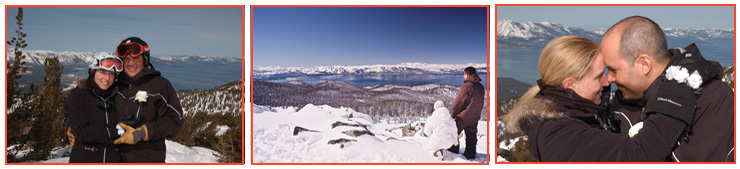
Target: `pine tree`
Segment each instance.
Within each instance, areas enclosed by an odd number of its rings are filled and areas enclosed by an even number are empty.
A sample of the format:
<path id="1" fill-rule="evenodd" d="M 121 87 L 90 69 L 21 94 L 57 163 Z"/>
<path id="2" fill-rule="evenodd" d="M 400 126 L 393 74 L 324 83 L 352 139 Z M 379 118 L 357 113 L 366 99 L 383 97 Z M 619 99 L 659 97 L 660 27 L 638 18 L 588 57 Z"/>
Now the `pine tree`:
<path id="1" fill-rule="evenodd" d="M 6 63 L 6 102 L 7 110 L 6 114 L 8 119 L 6 141 L 8 147 L 6 152 L 7 162 L 18 162 L 16 156 L 19 151 L 26 149 L 26 143 L 29 138 L 24 136 L 29 132 L 32 116 L 28 111 L 32 109 L 27 102 L 31 102 L 34 98 L 31 94 L 38 90 L 34 84 L 31 84 L 31 89 L 29 94 L 21 94 L 20 84 L 18 82 L 22 74 L 26 72 L 28 68 L 24 67 L 25 63 L 23 60 L 26 57 L 20 49 L 27 47 L 28 45 L 24 39 L 28 35 L 22 32 L 23 8 L 18 8 L 16 19 L 17 19 L 18 30 L 16 30 L 17 36 L 7 41 L 7 45 L 13 46 L 13 57 L 10 62 Z M 17 99 L 21 102 L 16 104 Z M 5 57 L 12 57 L 9 55 Z"/>
<path id="2" fill-rule="evenodd" d="M 18 12 L 16 17 L 18 28 L 15 32 L 17 33 L 17 37 L 13 37 L 11 40 L 7 41 L 8 45 L 14 46 L 13 51 L 15 56 L 11 62 L 6 63 L 7 71 L 6 81 L 7 81 L 6 88 L 7 86 L 6 97 L 6 106 L 10 107 L 15 104 L 15 98 L 20 96 L 20 86 L 18 81 L 21 77 L 21 74 L 25 73 L 28 68 L 22 66 L 26 63 L 22 60 L 26 57 L 20 49 L 27 47 L 28 45 L 24 39 L 28 35 L 22 32 L 23 18 L 23 8 L 18 7 Z M 9 54 L 7 57 L 11 57 Z"/>
<path id="3" fill-rule="evenodd" d="M 34 120 L 29 135 L 29 146 L 31 150 L 24 158 L 24 160 L 47 160 L 50 156 L 54 148 L 61 144 L 64 137 L 63 113 L 62 113 L 67 96 L 62 93 L 61 79 L 63 67 L 60 63 L 56 55 L 55 57 L 45 59 L 45 69 L 44 84 L 38 96 L 38 99 L 32 103 L 32 108 L 31 113 Z"/>

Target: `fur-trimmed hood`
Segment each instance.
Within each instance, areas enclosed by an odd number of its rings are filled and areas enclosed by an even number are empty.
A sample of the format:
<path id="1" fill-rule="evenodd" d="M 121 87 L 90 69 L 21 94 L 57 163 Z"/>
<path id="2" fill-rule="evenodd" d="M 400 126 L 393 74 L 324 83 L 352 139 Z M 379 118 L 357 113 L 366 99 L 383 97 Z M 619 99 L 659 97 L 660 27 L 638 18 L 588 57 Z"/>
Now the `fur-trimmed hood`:
<path id="1" fill-rule="evenodd" d="M 506 115 L 503 120 L 504 124 L 506 124 L 506 131 L 511 133 L 524 132 L 528 131 L 528 125 L 532 123 L 534 119 L 542 121 L 546 119 L 551 119 L 558 118 L 566 116 L 563 112 L 558 111 L 556 106 L 554 102 L 550 100 L 539 98 L 531 98 L 529 99 L 525 99 L 521 104 Z"/>

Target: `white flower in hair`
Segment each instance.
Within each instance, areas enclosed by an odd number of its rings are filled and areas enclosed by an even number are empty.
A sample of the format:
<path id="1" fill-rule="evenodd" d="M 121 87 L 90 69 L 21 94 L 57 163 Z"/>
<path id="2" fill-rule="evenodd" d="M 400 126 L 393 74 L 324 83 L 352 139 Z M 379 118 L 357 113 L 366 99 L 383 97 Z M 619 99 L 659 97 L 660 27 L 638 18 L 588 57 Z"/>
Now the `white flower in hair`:
<path id="1" fill-rule="evenodd" d="M 146 91 L 140 91 L 142 90 L 138 91 L 135 97 L 135 100 L 133 101 L 139 101 L 137 102 L 142 103 L 146 102 L 148 95 Z"/>
<path id="2" fill-rule="evenodd" d="M 634 138 L 635 135 L 639 133 L 639 131 L 643 126 L 643 122 L 640 122 L 636 124 L 631 127 L 628 133 L 630 137 L 630 138 Z"/>

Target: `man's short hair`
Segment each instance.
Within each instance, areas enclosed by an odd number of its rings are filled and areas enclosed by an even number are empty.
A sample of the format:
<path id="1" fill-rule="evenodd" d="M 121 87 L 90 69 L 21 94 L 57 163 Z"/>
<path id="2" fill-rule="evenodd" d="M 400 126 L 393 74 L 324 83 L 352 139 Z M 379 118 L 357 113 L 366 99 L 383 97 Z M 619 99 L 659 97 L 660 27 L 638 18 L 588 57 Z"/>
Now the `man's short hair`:
<path id="1" fill-rule="evenodd" d="M 656 60 L 661 62 L 669 59 L 666 38 L 664 33 L 658 24 L 648 18 L 641 16 L 631 16 L 620 21 L 607 30 L 605 34 L 609 34 L 614 28 L 619 26 L 621 28 L 621 32 L 619 48 L 619 54 L 625 61 L 633 61 L 641 54 L 648 54 Z"/>
<path id="2" fill-rule="evenodd" d="M 476 69 L 473 67 L 467 67 L 464 69 L 464 73 L 467 75 L 469 75 L 476 74 Z"/>

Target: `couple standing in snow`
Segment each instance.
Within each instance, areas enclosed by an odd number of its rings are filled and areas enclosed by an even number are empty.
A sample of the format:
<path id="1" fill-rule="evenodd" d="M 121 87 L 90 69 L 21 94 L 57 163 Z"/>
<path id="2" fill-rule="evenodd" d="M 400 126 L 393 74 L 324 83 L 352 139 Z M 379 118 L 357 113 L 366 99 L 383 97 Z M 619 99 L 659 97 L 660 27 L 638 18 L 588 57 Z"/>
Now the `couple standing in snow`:
<path id="1" fill-rule="evenodd" d="M 650 19 L 639 16 L 632 16 L 622 20 L 607 30 L 600 44 L 586 38 L 574 36 L 559 37 L 549 42 L 541 53 L 538 68 L 541 76 L 536 85 L 523 95 L 517 104 L 503 120 L 507 131 L 527 133 L 529 145 L 529 151 L 534 158 L 542 162 L 561 161 L 672 161 L 681 162 L 692 161 L 717 162 L 734 161 L 733 91 L 720 80 L 722 71 L 718 63 L 705 60 L 694 43 L 685 48 L 667 49 L 666 37 L 658 25 Z M 616 83 L 618 90 L 613 97 L 608 94 L 610 82 Z M 606 66 L 608 74 L 603 74 Z"/>
<path id="2" fill-rule="evenodd" d="M 98 54 L 89 59 L 91 63 L 88 70 L 89 76 L 86 80 L 78 79 L 78 86 L 70 92 L 67 104 L 63 112 L 67 120 L 67 136 L 71 144 L 70 163 L 115 163 L 119 162 L 134 163 L 164 163 L 166 154 L 165 138 L 175 136 L 179 131 L 182 125 L 182 109 L 176 93 L 169 81 L 160 75 L 150 62 L 150 52 L 148 44 L 137 37 L 131 37 L 123 40 L 116 49 L 116 55 L 105 53 Z"/>
<path id="3" fill-rule="evenodd" d="M 458 135 L 465 130 L 466 146 L 463 155 L 469 159 L 474 159 L 476 155 L 477 135 L 477 128 L 478 124 L 484 104 L 485 89 L 481 83 L 481 79 L 476 72 L 475 68 L 471 67 L 464 68 L 464 83 L 461 85 L 457 95 L 453 102 L 452 113 L 447 109 L 442 101 L 436 101 L 434 104 L 434 111 L 427 121 L 422 132 L 430 138 L 425 145 L 426 149 L 433 152 L 435 156 L 441 157 L 442 153 L 445 149 L 453 153 L 459 153 L 459 148 Z"/>

